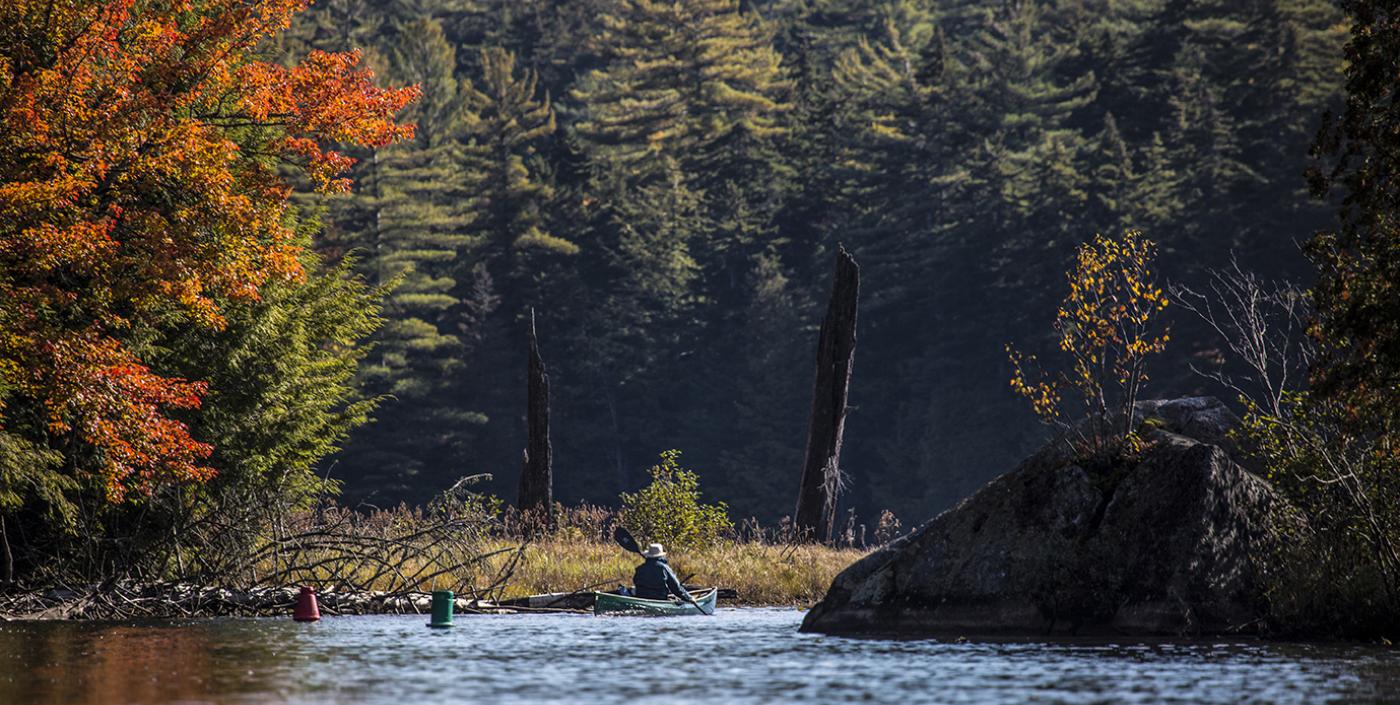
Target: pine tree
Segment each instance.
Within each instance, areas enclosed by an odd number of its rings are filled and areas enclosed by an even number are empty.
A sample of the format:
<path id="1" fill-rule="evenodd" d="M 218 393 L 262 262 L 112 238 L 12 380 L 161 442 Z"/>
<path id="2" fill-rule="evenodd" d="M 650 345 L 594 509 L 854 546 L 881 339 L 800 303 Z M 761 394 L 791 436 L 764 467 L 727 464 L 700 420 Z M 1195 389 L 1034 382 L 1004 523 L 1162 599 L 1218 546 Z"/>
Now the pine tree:
<path id="1" fill-rule="evenodd" d="M 1161 230 L 1158 226 L 1174 222 L 1181 214 L 1186 205 L 1180 198 L 1181 193 L 1178 176 L 1171 162 L 1171 154 L 1159 133 L 1154 133 L 1146 145 L 1140 148 L 1136 160 L 1139 165 L 1129 198 L 1132 208 L 1131 226 L 1149 232 Z"/>
<path id="2" fill-rule="evenodd" d="M 972 39 L 969 69 L 993 121 L 992 126 L 1005 137 L 1007 143 L 1017 150 L 1042 144 L 1041 133 L 1064 130 L 1073 113 L 1095 100 L 1097 79 L 1091 70 L 1068 76 L 1066 70 L 1076 56 L 1077 45 L 1063 34 L 1063 24 L 1056 15 L 1031 0 L 1015 0 L 996 10 L 986 10 L 980 27 Z"/>
<path id="3" fill-rule="evenodd" d="M 631 178 L 662 177 L 658 164 L 666 157 L 676 162 L 698 188 L 709 188 L 727 179 L 747 186 L 761 183 L 752 171 L 768 167 L 776 158 L 776 142 L 790 132 L 785 122 L 790 86 L 769 36 L 757 18 L 740 10 L 738 0 L 695 0 L 683 3 L 660 0 L 613 0 L 598 18 L 604 30 L 600 39 L 608 64 L 584 77 L 571 94 L 581 104 L 581 116 L 573 128 L 595 160 L 619 166 Z"/>
<path id="4" fill-rule="evenodd" d="M 384 324 L 374 338 L 374 348 L 361 371 L 361 380 L 372 393 L 389 395 L 370 431 L 358 435 L 345 454 L 344 472 L 355 480 L 351 498 L 364 498 L 375 490 L 396 494 L 430 492 L 445 480 L 430 475 L 460 458 L 469 426 L 484 421 L 478 409 L 450 395 L 441 382 L 463 374 L 470 346 L 462 320 L 461 267 L 476 243 L 471 231 L 477 217 L 470 207 L 469 177 L 460 141 L 468 125 L 456 52 L 439 19 L 423 18 L 395 22 L 395 34 L 382 50 L 392 79 L 422 85 L 425 96 L 407 113 L 417 126 L 414 140 L 369 154 L 360 167 L 363 180 L 353 201 L 360 214 L 354 219 L 333 208 L 329 219 L 364 251 L 362 268 L 375 284 L 389 289 L 384 306 Z"/>
<path id="5" fill-rule="evenodd" d="M 589 237 L 599 255 L 585 273 L 586 280 L 607 282 L 606 287 L 578 291 L 581 323 L 576 328 L 575 394 L 588 398 L 575 400 L 592 418 L 586 447 L 613 469 L 605 484 L 613 493 L 633 489 L 637 464 L 651 452 L 643 449 L 660 438 L 673 439 L 684 409 L 670 402 L 690 380 L 678 379 L 667 366 L 676 352 L 691 344 L 698 329 L 700 266 L 692 250 L 703 219 L 701 195 L 688 187 L 677 164 L 663 158 L 659 177 L 646 185 L 634 186 L 621 174 L 595 176 L 590 197 L 610 205 L 594 209 Z"/>
<path id="6" fill-rule="evenodd" d="M 513 457 L 520 451 L 520 389 L 502 384 L 496 371 L 520 369 L 525 312 L 532 307 L 539 311 L 552 340 L 558 340 L 556 320 L 568 320 L 573 306 L 568 297 L 570 260 L 581 251 L 573 240 L 556 235 L 558 202 L 551 167 L 545 162 L 556 128 L 555 115 L 549 96 L 540 90 L 536 72 L 518 67 L 513 53 L 495 47 L 478 50 L 473 80 L 464 91 L 469 125 L 462 138 L 468 208 L 474 215 L 471 253 L 455 265 L 456 294 L 464 303 L 460 325 L 471 341 L 471 372 L 442 382 L 460 407 L 465 399 L 485 411 L 486 422 L 469 440 L 476 456 Z M 566 378 L 567 369 L 552 373 L 557 389 Z"/>
<path id="7" fill-rule="evenodd" d="M 467 164 L 474 178 L 469 187 L 474 196 L 473 209 L 478 215 L 474 232 L 481 238 L 481 256 L 488 260 L 515 256 L 511 253 L 534 251 L 576 255 L 579 246 L 568 240 L 551 234 L 547 220 L 554 189 L 543 177 L 537 157 L 538 145 L 556 130 L 554 113 L 548 96 L 538 97 L 537 75 L 531 71 L 517 72 L 515 56 L 503 49 L 493 48 L 480 51 L 481 87 L 468 89 L 466 99 L 471 124 L 465 150 Z"/>
<path id="8" fill-rule="evenodd" d="M 1145 40 L 1145 35 L 1162 30 L 1154 19 L 1164 3 L 1160 0 L 1115 0 L 1093 4 L 1093 15 L 1086 21 L 1077 41 L 1077 57 L 1072 63 L 1074 72 L 1093 71 L 1099 86 L 1093 108 L 1084 112 L 1085 118 L 1113 113 L 1125 140 L 1133 145 L 1146 138 L 1152 130 L 1161 128 L 1160 109 L 1153 107 L 1159 94 L 1150 85 L 1158 80 L 1155 69 L 1170 60 L 1176 50 L 1165 48 L 1172 41 L 1168 36 L 1163 42 Z M 1092 130 L 1092 121 L 1081 126 Z"/>
<path id="9" fill-rule="evenodd" d="M 298 18 L 289 29 L 278 38 L 282 51 L 295 56 L 305 55 L 311 48 L 323 51 L 343 51 L 372 49 L 378 45 L 390 17 L 379 9 L 377 0 L 323 0 L 316 3 Z"/>
<path id="10" fill-rule="evenodd" d="M 1236 118 L 1223 108 L 1220 87 L 1210 83 L 1201 72 L 1206 60 L 1199 50 L 1192 50 L 1181 60 L 1174 77 L 1174 91 L 1169 100 L 1172 122 L 1166 137 L 1173 153 L 1173 169 L 1180 175 L 1178 200 L 1198 208 L 1216 213 L 1217 223 L 1221 214 L 1230 213 L 1232 197 L 1263 179 L 1245 160 L 1240 145 Z M 1209 236 L 1193 227 L 1194 237 Z"/>
<path id="11" fill-rule="evenodd" d="M 1091 106 L 1096 97 L 1097 81 L 1093 71 L 1074 72 L 1078 46 L 1069 30 L 1073 23 L 1055 13 L 1070 11 L 1021 0 L 983 11 L 980 28 L 971 37 L 968 72 L 978 101 L 977 112 L 984 124 L 986 183 L 998 202 L 1000 213 L 990 214 L 993 234 L 1000 230 L 998 246 L 1018 251 L 1019 256 L 1044 261 L 1038 253 L 1050 248 L 1063 248 L 1067 240 L 1062 237 L 1079 228 L 1087 200 L 1084 155 L 1089 144 L 1084 134 L 1073 127 L 1076 113 Z M 1025 276 L 1051 275 L 1033 270 L 1006 272 L 1005 285 L 1018 287 Z"/>
<path id="12" fill-rule="evenodd" d="M 600 1 L 598 51 L 605 63 L 583 77 L 569 94 L 578 106 L 570 134 L 587 157 L 590 183 L 585 198 L 601 204 L 599 241 L 607 272 L 624 273 L 607 302 L 589 314 L 593 330 L 618 325 L 644 335 L 649 347 L 667 348 L 684 335 L 694 342 L 681 357 L 638 355 L 620 348 L 623 373 L 641 380 L 665 380 L 666 393 L 636 385 L 622 388 L 627 424 L 664 429 L 666 415 L 648 412 L 658 393 L 687 396 L 700 409 L 727 405 L 723 390 L 697 377 L 693 371 L 731 364 L 747 353 L 732 336 L 706 335 L 705 330 L 725 330 L 747 303 L 746 276 L 756 257 L 777 241 L 774 219 L 786 202 L 792 173 L 781 147 L 790 134 L 791 86 L 767 27 L 735 0 L 699 0 L 681 3 L 652 0 Z M 631 321 L 649 321 L 634 330 Z"/>
<path id="13" fill-rule="evenodd" d="M 433 382 L 461 365 L 462 344 L 450 319 L 457 300 L 455 270 L 473 243 L 469 230 L 477 218 L 464 205 L 468 192 L 462 183 L 461 151 L 457 139 L 466 124 L 454 72 L 456 55 L 436 20 L 418 20 L 405 26 L 400 43 L 390 52 L 394 76 L 432 88 L 426 99 L 409 115 L 419 123 L 415 141 L 378 152 L 372 159 L 374 220 L 371 226 L 372 255 L 366 260 L 379 283 L 395 287 L 386 305 L 386 322 L 374 362 L 367 372 L 376 388 L 405 399 L 421 400 L 433 391 Z"/>
<path id="14" fill-rule="evenodd" d="M 1087 221 L 1085 211 L 1089 196 L 1089 179 L 1085 174 L 1082 156 L 1088 145 L 1084 136 L 1077 132 L 1043 132 L 1039 143 L 1010 155 L 1006 161 L 1011 167 L 1008 177 L 1009 194 L 1014 194 L 1025 214 L 1028 228 L 1039 238 L 1057 240 L 1056 234 L 1068 235 Z"/>
<path id="15" fill-rule="evenodd" d="M 702 196 L 686 185 L 679 167 L 673 161 L 662 159 L 662 180 L 634 189 L 619 188 L 611 194 L 616 205 L 609 211 L 608 228 L 616 237 L 603 245 L 617 280 L 611 302 L 604 306 L 603 320 L 614 320 L 617 339 L 673 341 L 685 325 L 696 300 L 694 286 L 699 275 L 699 265 L 692 252 L 692 242 L 700 228 Z M 624 364 L 620 368 L 626 376 L 645 369 L 646 364 Z M 618 350 L 611 356 L 625 361 L 635 356 Z M 644 357 L 657 354 L 634 351 Z"/>
<path id="16" fill-rule="evenodd" d="M 954 111 L 972 103 L 961 84 L 962 68 L 948 54 L 943 35 L 921 14 L 906 19 L 908 29 L 889 18 L 876 38 L 863 39 L 838 57 L 831 76 L 841 108 L 832 125 L 837 153 L 828 199 L 842 206 L 841 214 L 830 223 L 828 247 L 840 240 L 855 246 L 871 275 L 868 297 L 877 306 L 905 300 L 926 284 L 924 273 L 934 266 L 951 231 L 967 223 L 970 213 L 960 206 L 977 185 L 960 158 L 971 135 L 954 117 Z"/>
<path id="17" fill-rule="evenodd" d="M 325 487 L 323 459 L 337 451 L 353 429 L 365 423 L 378 401 L 355 384 L 359 364 L 371 350 L 364 343 L 379 324 L 383 291 L 372 288 L 355 272 L 353 259 L 328 268 L 314 254 L 303 257 L 309 274 L 305 281 L 278 283 L 267 288 L 259 301 L 233 307 L 227 328 L 212 336 L 181 329 L 166 332 L 157 360 L 173 369 L 199 373 L 210 382 L 210 396 L 193 430 L 216 446 L 213 461 L 220 473 L 205 489 L 213 494 L 229 492 L 241 501 L 256 504 L 270 493 L 280 502 L 303 507 L 339 482 Z M 314 219 L 301 224 L 304 231 L 316 228 Z"/>
<path id="18" fill-rule="evenodd" d="M 1139 178 L 1130 149 L 1120 133 L 1115 117 L 1110 113 L 1104 116 L 1103 128 L 1092 147 L 1090 198 L 1092 205 L 1088 219 L 1097 232 L 1119 232 L 1126 228 L 1141 227 L 1134 223 L 1137 208 L 1134 202 L 1134 186 Z"/>
<path id="19" fill-rule="evenodd" d="M 1242 158 L 1261 178 L 1234 207 L 1244 211 L 1256 211 L 1261 203 L 1280 204 L 1252 218 L 1241 217 L 1264 248 L 1276 244 L 1273 233 L 1305 225 L 1314 231 L 1326 225 L 1307 196 L 1304 180 L 1269 178 L 1272 174 L 1296 173 L 1298 156 L 1311 140 L 1319 116 L 1334 103 L 1342 78 L 1338 54 L 1345 31 L 1339 11 L 1328 4 L 1302 3 L 1292 0 L 1270 0 L 1243 4 L 1245 30 L 1233 48 L 1243 56 L 1237 59 L 1225 93 L 1229 111 L 1240 116 L 1236 126 Z"/>

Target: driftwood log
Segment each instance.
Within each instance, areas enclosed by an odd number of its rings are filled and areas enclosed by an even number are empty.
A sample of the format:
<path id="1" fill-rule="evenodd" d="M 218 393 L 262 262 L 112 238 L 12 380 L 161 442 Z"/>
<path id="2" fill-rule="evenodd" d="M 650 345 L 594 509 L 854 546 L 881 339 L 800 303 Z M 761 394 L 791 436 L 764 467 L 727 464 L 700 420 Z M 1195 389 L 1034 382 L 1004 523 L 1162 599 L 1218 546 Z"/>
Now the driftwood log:
<path id="1" fill-rule="evenodd" d="M 527 441 L 520 480 L 517 505 L 522 513 L 531 514 L 548 527 L 553 528 L 552 465 L 552 449 L 549 434 L 549 381 L 546 369 L 539 352 L 534 312 L 531 308 L 530 313 L 528 337 L 529 356 L 528 360 Z"/>
<path id="2" fill-rule="evenodd" d="M 840 456 L 848 403 L 848 394 L 856 342 L 857 307 L 859 290 L 859 267 L 843 246 L 837 254 L 832 288 L 827 311 L 820 330 L 807 446 L 795 516 L 796 527 L 807 536 L 829 542 L 831 538 L 841 484 Z"/>

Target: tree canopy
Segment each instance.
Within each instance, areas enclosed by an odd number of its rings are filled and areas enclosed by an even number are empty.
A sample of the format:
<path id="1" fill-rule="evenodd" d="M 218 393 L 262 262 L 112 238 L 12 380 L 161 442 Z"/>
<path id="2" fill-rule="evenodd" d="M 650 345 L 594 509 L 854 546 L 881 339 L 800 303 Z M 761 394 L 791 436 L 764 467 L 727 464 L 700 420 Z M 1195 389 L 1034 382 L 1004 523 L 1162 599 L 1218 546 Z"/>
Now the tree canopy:
<path id="1" fill-rule="evenodd" d="M 346 0 L 312 8 L 281 43 L 290 56 L 360 47 L 389 76 L 425 86 L 415 143 L 360 153 L 360 190 L 329 202 L 323 252 L 362 248 L 361 272 L 378 284 L 400 281 L 365 380 L 392 397 L 339 457 L 348 494 L 377 501 L 422 497 L 468 473 L 491 472 L 508 495 L 524 441 L 521 407 L 524 311 L 536 308 L 541 344 L 551 352 L 557 497 L 602 502 L 639 487 L 656 451 L 679 446 L 704 469 L 704 487 L 739 513 L 774 520 L 789 510 L 800 467 L 814 344 L 831 252 L 843 244 L 864 266 L 861 343 L 845 450 L 852 507 L 925 516 L 974 489 L 1036 443 L 1037 427 L 1006 388 L 1005 340 L 1037 348 L 1061 286 L 1060 266 L 1084 240 L 1140 228 L 1159 244 L 1158 270 L 1166 280 L 1191 282 L 1233 252 L 1264 276 L 1294 276 L 1307 265 L 1295 246 L 1328 221 L 1327 207 L 1308 198 L 1302 172 L 1319 116 L 1341 98 L 1345 17 L 1326 0 L 1206 1 L 758 0 L 489 0 L 394 3 Z M 1176 342 L 1152 367 L 1159 389 L 1205 391 L 1184 363 L 1211 351 L 1187 320 L 1173 322 Z"/>
<path id="2" fill-rule="evenodd" d="M 91 0 L 60 4 L 17 1 L 0 10 L 0 376 L 5 457 L 33 457 L 34 463 L 0 462 L 0 485 L 52 497 L 71 479 L 96 479 L 105 499 L 133 499 L 230 470 L 217 402 L 243 369 L 189 344 L 194 329 L 227 354 L 265 360 L 275 352 L 238 336 L 261 322 L 301 320 L 308 328 L 285 339 L 291 369 L 249 379 L 320 379 L 326 384 L 290 407 L 367 418 L 361 400 L 380 399 L 373 421 L 353 431 L 326 415 L 310 423 L 344 446 L 329 462 L 351 501 L 423 500 L 467 474 L 493 473 L 500 495 L 514 485 L 522 446 L 523 330 L 530 307 L 551 366 L 557 498 L 605 502 L 640 486 L 657 451 L 679 446 L 704 470 L 703 487 L 738 513 L 774 520 L 789 510 L 800 470 L 815 337 L 832 253 L 844 245 L 863 265 L 862 327 L 845 446 L 850 507 L 924 516 L 970 492 L 1034 445 L 1040 432 L 1006 385 L 1005 340 L 1043 349 L 1062 283 L 1060 269 L 1081 242 L 1140 228 L 1157 243 L 1160 277 L 1190 283 L 1233 253 L 1262 276 L 1297 276 L 1308 264 L 1294 245 L 1329 224 L 1329 205 L 1309 199 L 1302 171 L 1319 116 L 1340 104 L 1345 83 L 1385 74 L 1379 44 L 1343 64 L 1346 16 L 1326 0 L 1012 0 L 686 0 L 257 0 Z M 1158 389 L 1206 391 L 1184 363 L 1217 354 L 1189 320 L 1172 320 L 1174 344 L 1149 365 Z M 1318 149 L 1364 143 L 1359 121 L 1343 118 Z M 1358 160 L 1343 160 L 1331 182 L 1359 194 Z M 305 436 L 286 434 L 283 456 L 306 466 Z M 1385 96 L 1352 100 L 1347 115 L 1375 115 Z M 326 317 L 315 324 L 282 308 L 295 300 Z M 1335 253 L 1363 252 L 1343 226 Z M 309 372 L 354 363 L 354 379 Z M 36 471 L 57 481 L 27 485 Z"/>
<path id="3" fill-rule="evenodd" d="M 205 365 L 177 365 L 165 355 L 164 340 L 175 331 L 197 330 L 210 337 L 229 334 L 258 312 L 320 275 L 289 199 L 298 182 L 321 192 L 345 192 L 351 159 L 338 144 L 380 149 L 414 133 L 394 115 L 418 95 L 418 88 L 380 88 L 358 52 L 313 51 L 294 64 L 276 62 L 260 48 L 306 6 L 306 0 L 84 0 L 61 3 L 21 0 L 0 6 L 0 245 L 0 478 L 4 509 L 14 508 L 16 493 L 69 514 L 73 502 L 96 496 L 108 504 L 139 503 L 170 487 L 209 481 L 223 469 L 211 436 L 194 430 L 224 410 L 216 373 L 229 359 Z M 352 342 L 358 335 L 311 336 L 317 345 Z M 348 375 L 338 384 L 352 391 Z"/>

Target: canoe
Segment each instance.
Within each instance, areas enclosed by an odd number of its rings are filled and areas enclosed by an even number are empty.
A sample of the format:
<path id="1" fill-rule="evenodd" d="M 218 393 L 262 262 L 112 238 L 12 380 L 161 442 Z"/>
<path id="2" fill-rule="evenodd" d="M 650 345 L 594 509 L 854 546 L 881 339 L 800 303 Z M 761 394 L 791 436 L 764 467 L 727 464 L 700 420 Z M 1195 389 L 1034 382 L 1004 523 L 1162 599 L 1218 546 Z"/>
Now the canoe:
<path id="1" fill-rule="evenodd" d="M 588 610 L 592 608 L 595 599 L 591 592 L 576 592 L 564 592 L 550 593 L 507 599 L 499 602 L 500 606 L 513 607 Z"/>
<path id="2" fill-rule="evenodd" d="M 672 616 L 700 615 L 701 611 L 693 605 L 675 600 L 652 600 L 606 593 L 595 593 L 594 611 L 596 615 L 610 614 L 631 615 Z M 706 614 L 712 614 L 716 606 L 718 590 L 714 588 L 690 593 Z"/>

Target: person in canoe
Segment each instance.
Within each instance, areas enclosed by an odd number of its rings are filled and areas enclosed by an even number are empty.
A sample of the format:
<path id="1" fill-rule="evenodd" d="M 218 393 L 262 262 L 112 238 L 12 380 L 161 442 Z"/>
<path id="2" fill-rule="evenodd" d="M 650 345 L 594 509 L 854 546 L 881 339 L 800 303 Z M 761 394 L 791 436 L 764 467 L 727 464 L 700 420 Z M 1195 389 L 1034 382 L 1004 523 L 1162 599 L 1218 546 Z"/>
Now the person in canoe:
<path id="1" fill-rule="evenodd" d="M 686 603 L 692 601 L 666 559 L 666 553 L 662 544 L 653 543 L 641 554 L 645 561 L 634 570 L 634 596 L 644 599 L 665 600 L 673 595 Z"/>

